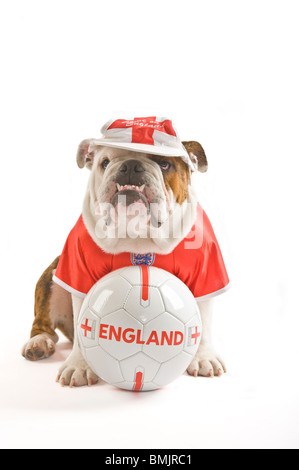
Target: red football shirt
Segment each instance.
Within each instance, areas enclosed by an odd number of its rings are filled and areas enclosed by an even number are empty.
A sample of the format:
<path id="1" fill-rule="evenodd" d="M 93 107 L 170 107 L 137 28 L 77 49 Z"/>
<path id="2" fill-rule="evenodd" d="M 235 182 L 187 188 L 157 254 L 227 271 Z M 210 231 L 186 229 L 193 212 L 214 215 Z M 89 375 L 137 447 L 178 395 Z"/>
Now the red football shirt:
<path id="1" fill-rule="evenodd" d="M 125 252 L 118 254 L 110 254 L 105 252 L 96 244 L 87 231 L 81 215 L 68 237 L 52 280 L 73 294 L 81 297 L 85 296 L 96 282 L 110 272 L 126 266 L 146 264 L 161 268 L 175 275 L 188 286 L 196 299 L 201 299 L 221 293 L 229 284 L 229 280 L 219 246 L 209 219 L 198 204 L 198 214 L 197 219 L 188 236 L 180 242 L 174 250 L 169 254 L 164 255 L 155 253 L 138 254 Z M 198 234 L 199 243 L 193 243 Z"/>

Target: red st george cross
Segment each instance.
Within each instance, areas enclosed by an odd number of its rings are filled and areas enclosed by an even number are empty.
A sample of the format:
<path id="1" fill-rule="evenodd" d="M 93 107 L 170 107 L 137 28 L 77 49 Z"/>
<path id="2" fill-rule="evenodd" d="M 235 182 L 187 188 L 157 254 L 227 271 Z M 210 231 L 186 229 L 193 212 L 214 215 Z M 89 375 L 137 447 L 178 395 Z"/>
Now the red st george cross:
<path id="1" fill-rule="evenodd" d="M 88 324 L 88 319 L 86 319 L 85 324 L 81 324 L 81 328 L 84 330 L 84 334 L 85 338 L 87 336 L 87 332 L 91 332 L 92 331 L 92 327 L 89 327 Z"/>
<path id="2" fill-rule="evenodd" d="M 109 126 L 107 130 L 113 129 L 124 128 L 132 128 L 132 143 L 137 143 L 150 145 L 154 145 L 153 134 L 155 130 L 170 135 L 177 137 L 170 120 L 165 120 L 161 122 L 156 121 L 156 117 L 148 117 L 146 118 L 135 118 L 132 120 L 124 120 L 120 119 L 115 121 Z"/>
<path id="3" fill-rule="evenodd" d="M 196 325 L 195 330 L 195 334 L 194 332 L 191 336 L 191 340 L 192 339 L 196 340 L 194 342 L 194 344 L 196 344 L 198 339 L 200 336 L 200 331 L 199 333 L 198 328 Z"/>

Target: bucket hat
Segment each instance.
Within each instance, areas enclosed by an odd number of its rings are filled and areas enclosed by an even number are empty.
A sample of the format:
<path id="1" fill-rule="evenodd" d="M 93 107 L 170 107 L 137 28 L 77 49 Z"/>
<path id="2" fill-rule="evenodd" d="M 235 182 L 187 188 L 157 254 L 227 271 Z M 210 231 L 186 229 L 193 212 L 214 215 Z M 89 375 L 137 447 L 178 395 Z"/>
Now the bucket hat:
<path id="1" fill-rule="evenodd" d="M 148 153 L 165 156 L 180 157 L 188 165 L 191 170 L 196 170 L 185 148 L 181 142 L 171 119 L 164 117 L 149 116 L 151 117 L 140 117 L 129 119 L 118 119 L 108 121 L 101 129 L 102 137 L 98 139 L 93 139 L 90 143 L 91 147 L 94 145 L 99 145 L 108 146 L 140 152 Z"/>

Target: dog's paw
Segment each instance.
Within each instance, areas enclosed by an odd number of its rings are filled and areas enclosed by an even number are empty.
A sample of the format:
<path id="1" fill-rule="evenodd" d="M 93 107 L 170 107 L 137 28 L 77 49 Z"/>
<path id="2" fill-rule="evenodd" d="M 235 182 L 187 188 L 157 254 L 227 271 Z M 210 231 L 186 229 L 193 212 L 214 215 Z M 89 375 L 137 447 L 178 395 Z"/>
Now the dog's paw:
<path id="1" fill-rule="evenodd" d="M 51 356 L 55 351 L 55 342 L 46 334 L 39 334 L 30 339 L 24 346 L 22 351 L 22 355 L 28 360 L 35 361 L 47 358 Z"/>
<path id="2" fill-rule="evenodd" d="M 200 347 L 187 369 L 187 372 L 195 377 L 199 376 L 209 377 L 220 376 L 227 371 L 224 363 L 220 357 L 214 353 L 213 349 L 206 347 Z"/>
<path id="3" fill-rule="evenodd" d="M 83 358 L 75 361 L 67 360 L 59 370 L 58 375 L 56 381 L 60 383 L 62 387 L 68 385 L 71 387 L 78 387 L 86 385 L 90 386 L 96 384 L 99 378 L 89 367 Z"/>

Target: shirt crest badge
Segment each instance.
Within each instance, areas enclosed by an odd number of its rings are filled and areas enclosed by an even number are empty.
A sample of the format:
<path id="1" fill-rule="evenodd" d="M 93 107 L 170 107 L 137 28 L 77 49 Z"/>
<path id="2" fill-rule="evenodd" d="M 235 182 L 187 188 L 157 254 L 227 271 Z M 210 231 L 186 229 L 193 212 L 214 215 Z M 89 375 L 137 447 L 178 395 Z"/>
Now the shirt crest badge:
<path id="1" fill-rule="evenodd" d="M 145 265 L 150 266 L 154 263 L 155 255 L 155 253 L 147 253 L 143 254 L 135 253 L 131 253 L 131 261 L 133 265 L 137 265 L 137 266 L 141 265 Z"/>

